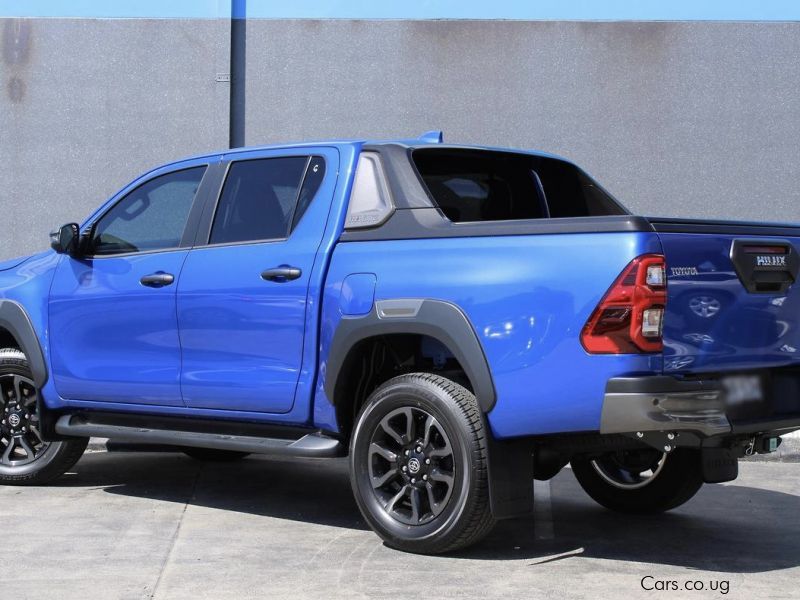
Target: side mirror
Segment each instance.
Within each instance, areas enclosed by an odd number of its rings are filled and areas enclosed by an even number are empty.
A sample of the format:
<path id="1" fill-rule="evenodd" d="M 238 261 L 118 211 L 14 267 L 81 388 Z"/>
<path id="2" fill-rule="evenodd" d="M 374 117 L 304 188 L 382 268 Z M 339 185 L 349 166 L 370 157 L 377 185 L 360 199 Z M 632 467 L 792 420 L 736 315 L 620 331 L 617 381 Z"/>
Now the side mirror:
<path id="1" fill-rule="evenodd" d="M 51 247 L 58 253 L 62 253 L 74 255 L 78 249 L 79 243 L 79 227 L 77 223 L 70 223 L 64 225 L 57 230 L 50 233 Z"/>

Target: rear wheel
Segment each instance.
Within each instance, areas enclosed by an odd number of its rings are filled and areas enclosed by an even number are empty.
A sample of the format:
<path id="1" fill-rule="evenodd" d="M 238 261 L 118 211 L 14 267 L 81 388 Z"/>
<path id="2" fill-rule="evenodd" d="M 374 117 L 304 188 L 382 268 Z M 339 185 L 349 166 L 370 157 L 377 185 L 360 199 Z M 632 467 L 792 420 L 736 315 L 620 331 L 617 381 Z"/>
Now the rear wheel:
<path id="1" fill-rule="evenodd" d="M 230 462 L 242 459 L 251 454 L 246 452 L 194 447 L 184 447 L 180 450 L 188 456 L 197 460 L 211 462 Z"/>
<path id="2" fill-rule="evenodd" d="M 42 439 L 38 407 L 38 392 L 24 354 L 16 349 L 1 349 L 0 357 L 0 415 L 0 483 L 10 485 L 38 485 L 46 483 L 58 477 L 74 465 L 82 455 L 88 443 L 88 438 L 75 438 L 67 441 L 47 442 Z"/>
<path id="3" fill-rule="evenodd" d="M 593 459 L 575 459 L 571 461 L 573 471 L 582 488 L 598 503 L 612 510 L 632 514 L 649 514 L 667 511 L 683 504 L 693 497 L 703 484 L 702 470 L 699 452 L 691 449 L 677 449 L 668 454 L 652 449 L 612 452 Z"/>
<path id="4" fill-rule="evenodd" d="M 474 543 L 490 531 L 494 523 L 489 505 L 486 440 L 482 416 L 474 395 L 460 385 L 437 375 L 419 373 L 400 376 L 385 383 L 372 394 L 360 412 L 352 438 L 350 452 L 351 482 L 358 505 L 365 519 L 387 545 L 401 550 L 425 554 L 448 552 Z"/>

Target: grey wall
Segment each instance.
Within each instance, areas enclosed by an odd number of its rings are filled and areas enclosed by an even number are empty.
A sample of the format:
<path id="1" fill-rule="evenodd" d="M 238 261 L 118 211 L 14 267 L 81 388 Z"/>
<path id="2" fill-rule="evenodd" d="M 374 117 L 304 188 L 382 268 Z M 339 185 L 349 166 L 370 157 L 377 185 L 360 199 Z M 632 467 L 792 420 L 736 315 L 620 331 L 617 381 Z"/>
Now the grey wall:
<path id="1" fill-rule="evenodd" d="M 562 154 L 579 162 L 634 211 L 648 214 L 800 221 L 800 192 L 797 185 L 800 131 L 800 23 L 649 23 L 462 21 L 334 21 L 250 20 L 246 26 L 244 89 L 234 106 L 243 113 L 246 144 L 338 137 L 409 137 L 433 128 L 444 128 L 446 141 L 537 148 Z M 2 21 L 3 51 L 0 75 L 0 258 L 41 247 L 52 224 L 79 218 L 141 170 L 171 158 L 227 146 L 229 131 L 228 84 L 214 82 L 215 74 L 229 71 L 230 22 L 226 21 L 126 20 L 31 20 L 27 55 L 7 51 L 20 21 Z"/>
<path id="2" fill-rule="evenodd" d="M 8 20 L 0 20 L 0 224 L 0 259 L 47 247 L 47 234 L 54 226 L 72 220 L 81 221 L 100 203 L 142 171 L 175 158 L 228 145 L 229 85 L 214 82 L 216 71 L 228 72 L 230 23 L 226 20 L 93 20 L 63 19 Z"/>
<path id="3" fill-rule="evenodd" d="M 350 22 L 256 21 L 248 23 L 247 144 L 308 137 L 405 136 L 440 127 L 449 141 L 543 149 L 567 156 L 581 164 L 632 209 L 640 213 L 800 221 L 800 24 L 535 22 L 483 21 Z"/>

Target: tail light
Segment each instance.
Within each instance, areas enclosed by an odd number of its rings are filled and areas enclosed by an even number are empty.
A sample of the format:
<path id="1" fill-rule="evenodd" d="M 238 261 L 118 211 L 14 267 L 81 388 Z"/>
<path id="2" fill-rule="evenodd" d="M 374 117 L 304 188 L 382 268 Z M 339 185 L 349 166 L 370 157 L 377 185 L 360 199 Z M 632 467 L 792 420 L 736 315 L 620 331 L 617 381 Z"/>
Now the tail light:
<path id="1" fill-rule="evenodd" d="M 666 284 L 665 261 L 662 255 L 648 254 L 637 257 L 624 269 L 595 309 L 582 330 L 581 342 L 587 352 L 595 354 L 617 354 L 659 352 L 663 349 L 662 329 L 666 299 Z"/>

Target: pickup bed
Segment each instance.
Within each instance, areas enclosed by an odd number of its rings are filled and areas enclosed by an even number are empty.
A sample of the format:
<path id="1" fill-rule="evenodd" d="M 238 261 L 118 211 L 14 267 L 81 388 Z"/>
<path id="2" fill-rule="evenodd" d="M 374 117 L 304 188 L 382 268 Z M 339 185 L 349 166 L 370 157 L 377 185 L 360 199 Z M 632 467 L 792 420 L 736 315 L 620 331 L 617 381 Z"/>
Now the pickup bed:
<path id="1" fill-rule="evenodd" d="M 604 506 L 627 514 L 666 511 L 688 501 L 703 484 L 734 480 L 739 457 L 776 450 L 781 434 L 800 428 L 800 291 L 797 286 L 800 226 L 647 218 L 632 215 L 581 169 L 564 159 L 538 152 L 445 145 L 434 131 L 418 139 L 389 142 L 339 141 L 229 150 L 160 166 L 127 185 L 83 223 L 69 223 L 50 235 L 52 250 L 0 264 L 0 483 L 41 484 L 59 476 L 79 459 L 90 436 L 172 445 L 201 460 L 232 460 L 253 453 L 326 458 L 348 456 L 353 493 L 366 522 L 392 547 L 420 553 L 446 552 L 474 543 L 490 530 L 495 520 L 528 513 L 532 505 L 532 478 L 550 479 L 568 464 L 587 493 Z"/>

